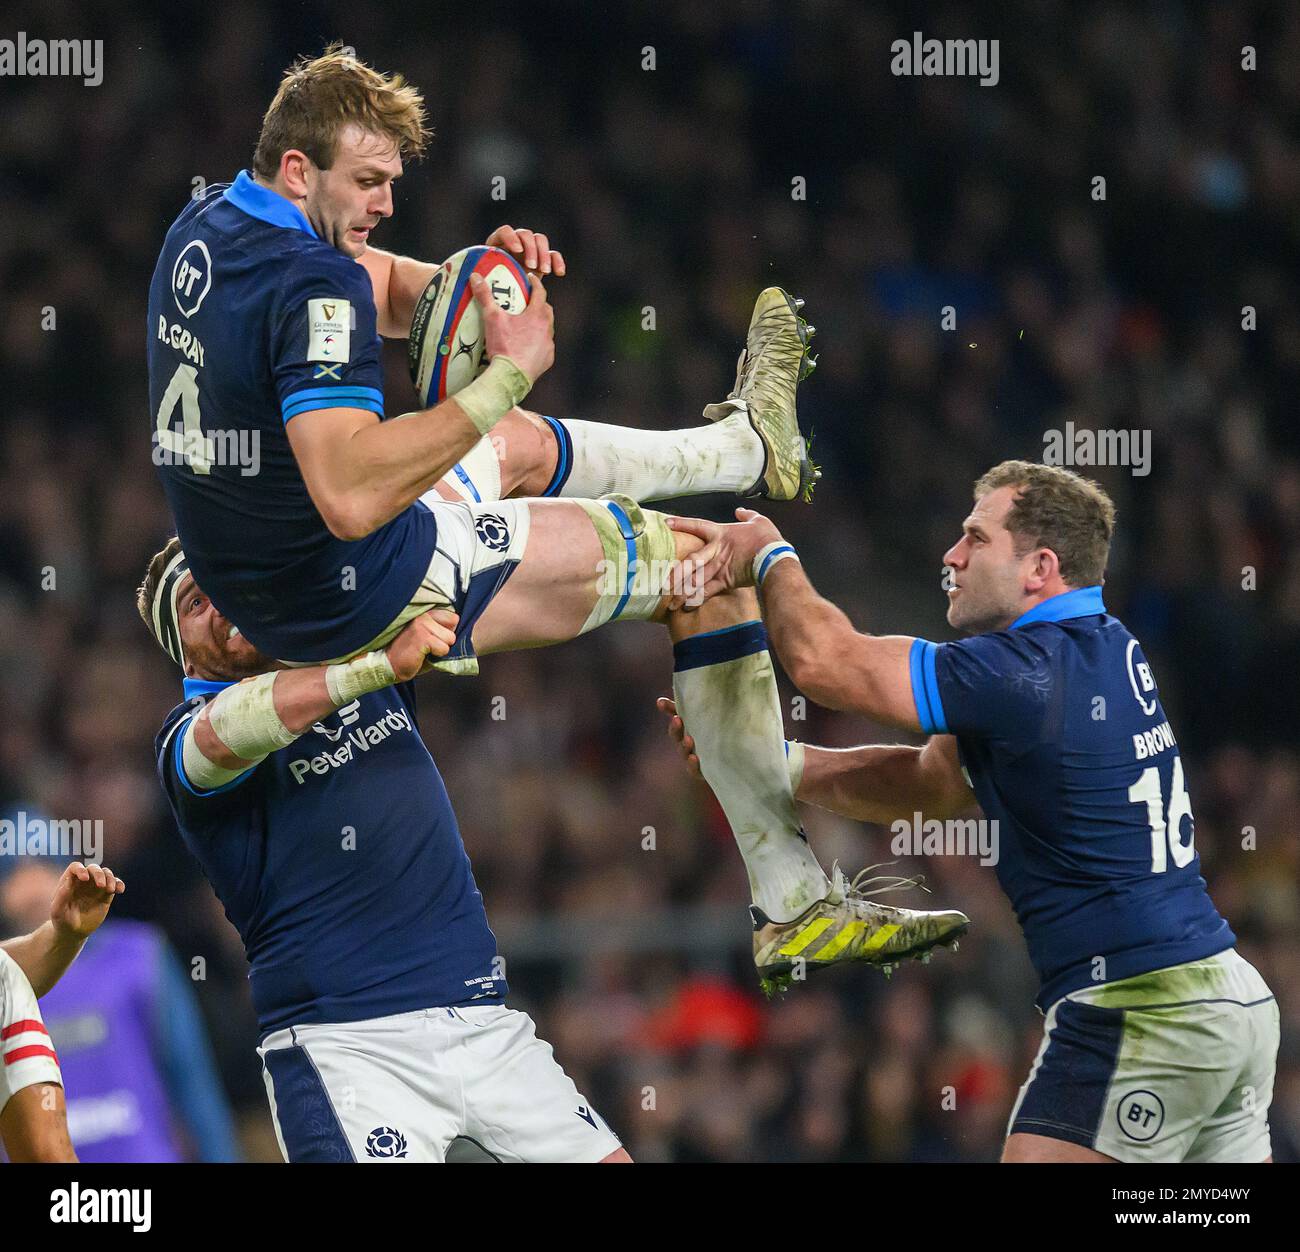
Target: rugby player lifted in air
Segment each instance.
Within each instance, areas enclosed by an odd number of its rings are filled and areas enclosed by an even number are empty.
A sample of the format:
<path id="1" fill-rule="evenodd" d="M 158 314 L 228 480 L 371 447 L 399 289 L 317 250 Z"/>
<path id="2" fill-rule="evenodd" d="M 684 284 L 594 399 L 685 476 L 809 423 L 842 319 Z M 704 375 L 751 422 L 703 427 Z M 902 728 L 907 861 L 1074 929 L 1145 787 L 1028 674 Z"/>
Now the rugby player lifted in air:
<path id="1" fill-rule="evenodd" d="M 0 1140 L 11 1162 L 73 1162 L 77 1160 L 68 1132 L 65 1102 L 58 1060 L 36 1000 L 50 990 L 64 974 L 91 935 L 104 921 L 115 897 L 124 891 L 124 885 L 107 867 L 73 861 L 63 872 L 50 905 L 50 919 L 29 933 L 0 943 Z"/>
<path id="2" fill-rule="evenodd" d="M 414 616 L 438 606 L 459 616 L 457 644 L 436 666 L 453 674 L 477 672 L 475 653 L 567 640 L 609 621 L 661 618 L 671 569 L 703 546 L 633 501 L 662 491 L 751 487 L 774 498 L 797 495 L 811 477 L 794 397 L 807 363 L 807 333 L 793 300 L 775 287 L 760 295 L 732 397 L 707 411 L 715 426 L 660 435 L 569 422 L 563 468 L 555 442 L 539 468 L 559 492 L 610 491 L 603 499 L 492 501 L 493 483 L 478 486 L 479 503 L 464 502 L 459 460 L 510 418 L 538 448 L 538 426 L 514 407 L 553 358 L 551 315 L 540 276 L 525 311 L 510 317 L 476 284 L 490 365 L 480 377 L 432 409 L 384 422 L 378 332 L 406 333 L 416 298 L 434 267 L 392 258 L 366 262 L 368 229 L 392 211 L 391 182 L 425 141 L 422 108 L 415 91 L 335 53 L 289 72 L 264 120 L 254 171 L 186 208 L 169 232 L 151 285 L 149 365 L 157 438 L 192 455 L 162 459 L 159 468 L 198 591 L 188 594 L 226 644 L 236 625 L 258 668 L 219 676 L 236 679 L 265 670 L 267 656 L 297 664 L 340 661 L 381 650 Z M 747 863 L 756 904 L 779 923 L 817 910 L 818 926 L 786 934 L 779 925 L 754 954 L 765 980 L 788 974 L 793 956 L 811 966 L 862 959 L 882 965 L 954 939 L 967 920 L 959 914 L 882 911 L 837 872 L 827 878 L 799 828 L 786 776 L 777 687 L 754 600 L 733 597 L 723 618 L 676 613 L 677 665 L 700 735 L 735 722 L 746 726 L 745 742 L 718 751 L 729 764 L 716 786 Z M 152 626 L 174 659 L 183 664 L 175 622 L 183 559 L 177 552 L 153 569 Z M 204 439 L 221 430 L 257 431 L 262 448 L 258 475 L 204 457 Z M 276 727 L 271 676 L 240 689 L 238 724 Z M 327 344 L 318 320 L 342 326 L 350 308 L 357 325 Z"/>
<path id="3" fill-rule="evenodd" d="M 517 318 L 501 314 L 478 275 L 471 281 L 484 315 L 488 369 L 442 404 L 385 422 L 379 335 L 407 336 L 417 300 L 440 267 L 370 250 L 370 229 L 393 212 L 392 183 L 402 172 L 402 156 L 422 153 L 428 137 L 417 92 L 337 52 L 289 70 L 263 121 L 253 169 L 187 205 L 167 234 L 150 287 L 148 353 L 153 434 L 162 482 L 195 573 L 218 605 L 267 654 L 298 662 L 326 660 L 366 650 L 420 609 L 453 602 L 448 589 L 425 585 L 435 547 L 459 561 L 453 524 L 419 498 L 445 478 L 456 500 L 468 494 L 454 468 L 465 459 L 492 464 L 488 432 L 530 468 L 514 486 L 520 494 L 560 494 L 584 499 L 619 492 L 637 499 L 730 488 L 792 499 L 812 477 L 792 401 L 779 404 L 772 379 L 753 378 L 749 390 L 708 410 L 718 421 L 697 430 L 653 433 L 589 423 L 544 421 L 515 407 L 553 360 L 552 314 L 541 274 L 564 266 L 545 238 L 503 227 L 491 241 L 518 245 L 534 271 L 532 300 Z M 805 361 L 804 328 L 781 292 L 762 296 L 750 335 L 758 372 Z M 228 433 L 259 436 L 259 470 L 215 462 L 206 450 Z M 543 543 L 548 522 L 539 513 L 533 523 Z M 500 496 L 488 482 L 472 498 Z"/>
<path id="4" fill-rule="evenodd" d="M 1139 642 L 1104 608 L 1102 586 L 1114 521 L 1113 503 L 1097 485 L 1063 468 L 1008 460 L 979 479 L 961 539 L 946 552 L 949 624 L 973 637 L 949 643 L 859 634 L 841 611 L 816 593 L 790 546 L 768 519 L 745 509 L 731 526 L 674 517 L 669 524 L 719 546 L 720 573 L 703 592 L 758 585 L 771 641 L 792 679 L 812 700 L 930 737 L 924 746 L 875 745 L 840 751 L 792 744 L 788 761 L 798 798 L 856 819 L 880 823 L 960 814 L 976 803 L 999 825 L 997 876 L 1016 910 L 1041 986 L 1036 1002 L 1046 1016 L 1043 1044 L 1011 1116 L 1004 1161 L 1264 1161 L 1272 1158 L 1267 1120 L 1279 1040 L 1278 1004 L 1259 973 L 1235 951 L 1235 935 L 1213 906 L 1200 872 L 1183 761 Z M 709 782 L 713 741 L 685 735 L 694 718 L 677 691 L 681 715 L 664 699 L 671 732 Z"/>

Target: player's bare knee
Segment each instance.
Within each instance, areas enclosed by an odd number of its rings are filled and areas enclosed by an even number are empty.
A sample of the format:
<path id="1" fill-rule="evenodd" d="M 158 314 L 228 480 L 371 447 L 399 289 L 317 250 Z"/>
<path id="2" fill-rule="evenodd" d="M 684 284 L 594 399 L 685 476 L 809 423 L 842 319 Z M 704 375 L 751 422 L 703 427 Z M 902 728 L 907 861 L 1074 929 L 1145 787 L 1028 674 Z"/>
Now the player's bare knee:
<path id="1" fill-rule="evenodd" d="M 541 496 L 555 476 L 559 453 L 556 437 L 550 425 L 534 412 L 516 407 L 501 420 L 493 432 L 495 437 L 505 426 L 502 467 L 503 494 L 526 497 Z M 510 490 L 503 490 L 508 482 Z"/>

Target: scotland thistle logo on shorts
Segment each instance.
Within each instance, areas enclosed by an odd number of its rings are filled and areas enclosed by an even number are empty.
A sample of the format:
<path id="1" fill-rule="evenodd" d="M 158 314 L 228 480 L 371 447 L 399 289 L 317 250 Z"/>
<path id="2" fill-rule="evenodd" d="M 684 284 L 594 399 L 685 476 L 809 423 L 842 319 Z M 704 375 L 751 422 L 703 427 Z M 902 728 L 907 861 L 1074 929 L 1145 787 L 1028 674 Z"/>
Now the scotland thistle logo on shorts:
<path id="1" fill-rule="evenodd" d="M 486 513 L 478 516 L 475 521 L 475 529 L 478 539 L 487 547 L 495 551 L 506 551 L 510 542 L 510 533 L 504 519 L 498 515 Z"/>
<path id="2" fill-rule="evenodd" d="M 408 1148 L 406 1139 L 399 1131 L 387 1126 L 376 1127 L 369 1133 L 366 1145 L 366 1152 L 368 1156 L 385 1159 L 405 1158 Z"/>

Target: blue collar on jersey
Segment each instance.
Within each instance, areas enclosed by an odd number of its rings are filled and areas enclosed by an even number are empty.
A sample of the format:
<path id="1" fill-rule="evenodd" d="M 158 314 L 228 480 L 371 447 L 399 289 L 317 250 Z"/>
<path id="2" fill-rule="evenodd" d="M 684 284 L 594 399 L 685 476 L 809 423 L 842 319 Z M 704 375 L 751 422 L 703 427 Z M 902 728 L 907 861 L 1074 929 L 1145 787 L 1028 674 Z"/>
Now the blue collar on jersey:
<path id="1" fill-rule="evenodd" d="M 1099 584 L 1058 594 L 1039 603 L 1015 620 L 1008 629 L 1013 629 L 1038 621 L 1057 621 L 1084 616 L 1104 614 L 1106 610 L 1102 598 L 1102 589 Z"/>
<path id="2" fill-rule="evenodd" d="M 234 684 L 229 681 L 200 680 L 195 678 L 185 677 L 183 681 L 183 693 L 186 700 L 202 695 L 214 694 Z"/>
<path id="3" fill-rule="evenodd" d="M 224 197 L 242 211 L 269 224 L 288 229 L 299 230 L 315 238 L 319 237 L 302 211 L 294 204 L 276 192 L 255 182 L 249 171 L 243 169 L 224 193 Z"/>

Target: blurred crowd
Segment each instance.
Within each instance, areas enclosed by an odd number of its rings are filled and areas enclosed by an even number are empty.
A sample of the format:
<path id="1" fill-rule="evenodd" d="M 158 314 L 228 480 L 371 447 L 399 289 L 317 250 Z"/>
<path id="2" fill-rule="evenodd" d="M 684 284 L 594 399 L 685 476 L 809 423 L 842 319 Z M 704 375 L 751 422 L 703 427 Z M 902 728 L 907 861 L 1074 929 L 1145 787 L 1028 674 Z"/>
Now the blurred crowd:
<path id="1" fill-rule="evenodd" d="M 335 38 L 423 89 L 436 135 L 428 161 L 409 169 L 375 244 L 435 261 L 507 222 L 546 230 L 570 271 L 552 284 L 558 361 L 530 401 L 543 411 L 660 429 L 697 423 L 702 406 L 726 394 L 755 291 L 776 282 L 806 299 L 822 360 L 800 400 L 825 477 L 813 504 L 771 508 L 816 583 L 867 629 L 945 639 L 940 555 L 957 535 L 975 476 L 1006 455 L 1042 459 L 1045 430 L 1116 428 L 1151 432 L 1150 474 L 1087 467 L 1115 497 L 1120 519 L 1105 598 L 1145 644 L 1186 760 L 1199 852 L 1212 895 L 1281 1001 L 1285 1036 L 1272 1122 L 1278 1159 L 1300 1158 L 1300 551 L 1300 312 L 1288 294 L 1300 264 L 1300 9 L 1266 4 L 1000 4 L 995 25 L 956 5 L 644 0 L 612 7 L 540 2 L 457 9 L 232 2 L 207 9 L 137 0 L 113 8 L 54 0 L 26 25 L 30 35 L 105 38 L 104 83 L 6 78 L 0 144 L 0 368 L 7 383 L 0 442 L 0 808 L 104 820 L 106 860 L 128 885 L 114 912 L 158 927 L 189 970 L 246 1159 L 275 1159 L 239 940 L 173 829 L 154 777 L 151 737 L 180 694 L 178 676 L 137 620 L 131 590 L 172 529 L 151 464 L 144 350 L 147 283 L 164 233 L 193 190 L 248 166 L 262 111 L 287 63 Z M 669 690 L 670 650 L 654 627 L 632 624 L 551 651 L 490 658 L 479 680 L 423 679 L 421 729 L 446 779 L 520 1006 L 637 1158 L 661 1160 L 991 1160 L 1041 1034 L 1025 947 L 991 870 L 957 857 L 915 863 L 941 905 L 963 908 L 975 922 L 961 950 L 883 978 L 874 969 L 824 977 L 770 1004 L 757 995 L 748 950 L 746 877 L 719 809 L 676 759 L 652 700 Z M 891 40 L 925 36 L 1000 38 L 1000 83 L 890 75 Z M 806 827 L 821 858 L 848 868 L 891 859 L 887 832 L 809 810 Z M 869 723 L 803 706 L 786 688 L 790 736 L 837 746 L 889 736 Z M 401 344 L 388 345 L 388 412 L 414 407 Z M 676 507 L 721 519 L 735 502 L 712 497 Z"/>

